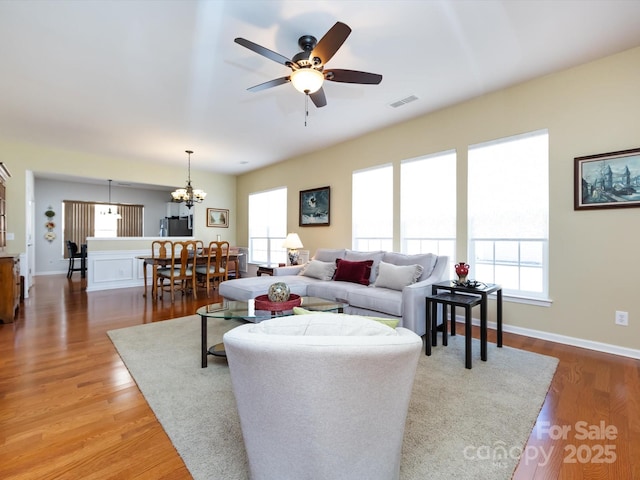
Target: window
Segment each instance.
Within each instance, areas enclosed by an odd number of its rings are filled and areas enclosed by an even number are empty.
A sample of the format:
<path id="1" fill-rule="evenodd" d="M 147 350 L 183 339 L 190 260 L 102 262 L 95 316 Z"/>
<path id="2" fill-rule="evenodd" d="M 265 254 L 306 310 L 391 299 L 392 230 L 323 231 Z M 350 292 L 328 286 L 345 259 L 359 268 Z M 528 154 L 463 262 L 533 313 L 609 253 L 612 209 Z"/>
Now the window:
<path id="1" fill-rule="evenodd" d="M 482 281 L 501 284 L 505 293 L 523 297 L 548 298 L 548 211 L 549 207 L 548 178 L 548 131 L 544 130 L 470 146 L 468 160 L 468 221 L 470 278 Z"/>
<path id="2" fill-rule="evenodd" d="M 249 195 L 249 258 L 252 263 L 286 263 L 286 251 L 282 246 L 287 233 L 286 229 L 287 223 L 287 188 L 281 188 Z"/>
<path id="3" fill-rule="evenodd" d="M 113 206 L 105 204 L 95 204 L 95 236 L 108 238 L 113 237 L 117 237 L 118 219 L 116 216 L 117 212 L 117 206 Z"/>
<path id="4" fill-rule="evenodd" d="M 63 228 L 65 241 L 71 241 L 79 245 L 85 244 L 87 237 L 143 237 L 144 205 L 132 205 L 114 204 L 110 205 L 92 202 L 65 200 L 63 204 Z M 106 215 L 110 206 L 112 212 L 120 213 L 121 219 L 116 219 L 112 216 Z M 65 257 L 67 256 L 65 247 Z"/>
<path id="5" fill-rule="evenodd" d="M 406 160 L 401 163 L 400 215 L 401 219 L 401 251 L 407 254 L 432 253 L 449 257 L 452 274 L 455 255 L 456 235 L 456 151 L 448 151 L 414 159 Z"/>
<path id="6" fill-rule="evenodd" d="M 352 249 L 360 251 L 393 250 L 393 168 L 390 164 L 385 166 L 354 172 L 352 178 Z"/>

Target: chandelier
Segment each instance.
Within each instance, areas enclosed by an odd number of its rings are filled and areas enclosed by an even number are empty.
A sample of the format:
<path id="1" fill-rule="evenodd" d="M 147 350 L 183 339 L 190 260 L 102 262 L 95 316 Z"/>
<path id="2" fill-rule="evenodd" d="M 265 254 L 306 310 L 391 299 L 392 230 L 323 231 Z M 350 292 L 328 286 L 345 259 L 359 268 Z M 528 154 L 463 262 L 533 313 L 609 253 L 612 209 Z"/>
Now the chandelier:
<path id="1" fill-rule="evenodd" d="M 184 150 L 188 155 L 188 176 L 186 188 L 180 188 L 171 193 L 172 197 L 172 201 L 181 203 L 184 202 L 189 209 L 196 203 L 201 203 L 205 198 L 207 194 L 203 191 L 198 189 L 193 189 L 190 177 L 190 157 L 193 151 L 189 150 Z"/>
<path id="2" fill-rule="evenodd" d="M 120 220 L 122 217 L 118 212 L 117 214 L 117 209 L 113 212 L 112 213 L 111 206 L 112 208 L 111 199 L 111 186 L 112 180 L 110 179 L 108 180 L 109 184 L 109 201 L 108 203 L 109 207 L 107 212 L 103 211 L 101 213 L 105 215 L 110 216 L 116 219 Z"/>

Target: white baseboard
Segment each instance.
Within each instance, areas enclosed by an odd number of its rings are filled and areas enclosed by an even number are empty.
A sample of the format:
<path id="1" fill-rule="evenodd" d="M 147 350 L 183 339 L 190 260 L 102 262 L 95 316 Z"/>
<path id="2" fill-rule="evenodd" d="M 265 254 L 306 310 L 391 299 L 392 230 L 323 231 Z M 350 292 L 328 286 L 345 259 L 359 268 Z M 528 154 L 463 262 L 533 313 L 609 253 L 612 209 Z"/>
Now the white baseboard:
<path id="1" fill-rule="evenodd" d="M 43 276 L 56 275 L 65 274 L 69 271 L 67 270 L 62 270 L 58 271 L 54 271 L 38 272 L 34 273 L 33 276 Z M 78 276 L 81 274 L 77 273 Z"/>
<path id="2" fill-rule="evenodd" d="M 627 348 L 600 342 L 596 342 L 588 340 L 526 328 L 509 325 L 503 323 L 503 332 L 507 332 L 539 339 L 546 340 L 558 343 L 587 349 L 612 354 L 628 357 L 636 359 L 640 359 L 640 350 Z M 465 321 L 463 316 L 456 315 L 456 323 L 464 325 Z M 487 322 L 487 327 L 495 331 L 497 327 L 495 322 Z M 479 319 L 473 318 L 472 323 L 476 326 L 480 325 Z"/>

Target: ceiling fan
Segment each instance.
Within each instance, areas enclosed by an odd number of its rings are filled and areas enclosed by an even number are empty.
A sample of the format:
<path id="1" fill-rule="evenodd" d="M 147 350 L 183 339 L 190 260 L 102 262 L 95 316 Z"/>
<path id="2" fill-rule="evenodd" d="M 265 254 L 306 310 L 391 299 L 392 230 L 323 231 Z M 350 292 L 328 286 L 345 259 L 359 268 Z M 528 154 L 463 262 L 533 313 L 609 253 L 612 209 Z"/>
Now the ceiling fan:
<path id="1" fill-rule="evenodd" d="M 351 28 L 344 23 L 338 22 L 319 40 L 310 35 L 304 35 L 299 38 L 298 44 L 302 51 L 295 55 L 291 60 L 286 57 L 244 38 L 235 38 L 235 42 L 265 57 L 290 68 L 293 72 L 288 76 L 282 77 L 248 88 L 249 91 L 258 91 L 291 82 L 297 90 L 309 96 L 316 107 L 322 107 L 327 104 L 325 94 L 322 87 L 324 80 L 344 83 L 365 84 L 380 84 L 383 75 L 353 70 L 337 69 L 324 70 L 324 67 L 342 45 L 351 32 Z"/>

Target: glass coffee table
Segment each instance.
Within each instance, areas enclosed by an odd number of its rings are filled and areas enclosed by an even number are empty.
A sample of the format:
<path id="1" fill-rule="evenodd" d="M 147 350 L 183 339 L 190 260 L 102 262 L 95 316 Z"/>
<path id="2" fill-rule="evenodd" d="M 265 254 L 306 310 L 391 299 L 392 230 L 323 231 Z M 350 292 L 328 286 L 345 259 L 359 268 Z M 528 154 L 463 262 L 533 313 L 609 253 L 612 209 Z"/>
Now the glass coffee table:
<path id="1" fill-rule="evenodd" d="M 253 323 L 258 323 L 265 320 L 280 316 L 293 315 L 293 309 L 280 311 L 258 310 L 255 309 L 254 300 L 244 301 L 233 301 L 224 299 L 220 302 L 211 304 L 199 308 L 195 313 L 201 316 L 201 346 L 202 368 L 206 368 L 208 355 L 220 356 L 222 357 L 226 356 L 223 343 L 219 343 L 211 347 L 207 347 L 207 318 L 214 318 L 228 320 L 242 320 Z M 315 297 L 301 297 L 301 302 L 300 307 L 312 311 L 342 313 L 347 304 L 337 301 L 332 301 Z"/>

